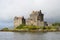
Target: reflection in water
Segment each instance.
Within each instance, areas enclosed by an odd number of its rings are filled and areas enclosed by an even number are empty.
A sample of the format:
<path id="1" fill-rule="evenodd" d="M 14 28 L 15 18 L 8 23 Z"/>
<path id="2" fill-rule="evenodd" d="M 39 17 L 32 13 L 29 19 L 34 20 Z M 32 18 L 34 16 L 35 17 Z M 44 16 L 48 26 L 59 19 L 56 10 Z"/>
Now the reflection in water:
<path id="1" fill-rule="evenodd" d="M 0 40 L 60 40 L 60 32 L 48 32 L 44 33 L 40 32 L 36 33 L 37 32 L 0 32 Z"/>

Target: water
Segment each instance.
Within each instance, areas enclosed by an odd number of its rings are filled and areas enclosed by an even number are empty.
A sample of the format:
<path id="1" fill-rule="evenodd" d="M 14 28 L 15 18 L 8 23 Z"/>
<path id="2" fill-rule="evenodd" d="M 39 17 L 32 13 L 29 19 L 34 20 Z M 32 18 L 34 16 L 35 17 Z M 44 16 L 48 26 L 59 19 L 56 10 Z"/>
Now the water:
<path id="1" fill-rule="evenodd" d="M 60 40 L 60 32 L 50 32 L 42 33 L 38 33 L 26 32 L 0 32 L 0 40 Z"/>

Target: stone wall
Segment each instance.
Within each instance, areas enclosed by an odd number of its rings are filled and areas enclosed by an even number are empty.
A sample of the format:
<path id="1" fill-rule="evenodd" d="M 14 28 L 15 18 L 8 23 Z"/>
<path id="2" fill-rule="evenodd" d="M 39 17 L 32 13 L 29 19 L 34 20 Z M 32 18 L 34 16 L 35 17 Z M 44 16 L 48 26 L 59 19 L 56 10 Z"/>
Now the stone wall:
<path id="1" fill-rule="evenodd" d="M 30 15 L 29 20 L 27 20 L 27 24 L 25 25 L 29 24 L 30 25 L 40 26 L 44 26 L 44 21 L 43 16 L 44 16 L 41 11 L 42 10 L 38 11 L 33 11 Z"/>
<path id="2" fill-rule="evenodd" d="M 15 17 L 14 20 L 14 27 L 16 27 L 22 24 L 25 24 L 25 20 L 24 17 Z"/>
<path id="3" fill-rule="evenodd" d="M 44 14 L 42 14 L 41 10 L 39 11 L 34 11 L 31 13 L 29 18 L 25 20 L 25 18 L 23 17 L 15 17 L 14 20 L 14 26 L 16 27 L 22 24 L 30 25 L 41 26 L 46 26 L 47 24 L 47 22 L 44 22 Z"/>

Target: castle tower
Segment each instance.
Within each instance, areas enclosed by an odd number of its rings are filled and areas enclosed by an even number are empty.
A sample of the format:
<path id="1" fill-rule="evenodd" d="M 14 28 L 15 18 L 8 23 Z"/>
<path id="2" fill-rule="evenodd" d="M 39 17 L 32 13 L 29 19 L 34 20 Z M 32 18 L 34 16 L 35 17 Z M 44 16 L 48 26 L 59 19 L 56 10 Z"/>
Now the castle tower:
<path id="1" fill-rule="evenodd" d="M 41 26 L 42 25 L 43 27 L 44 23 L 44 17 L 43 19 L 44 16 L 41 11 L 42 10 L 38 11 L 33 11 L 30 15 L 30 19 L 29 17 L 30 21 L 29 24 L 32 25 L 32 24 L 37 26 Z M 28 23 L 27 22 L 27 24 L 28 24 Z"/>
<path id="2" fill-rule="evenodd" d="M 42 14 L 41 9 L 38 13 L 37 20 L 44 21 L 44 14 Z"/>
<path id="3" fill-rule="evenodd" d="M 25 24 L 25 20 L 24 17 L 15 17 L 14 20 L 14 27 L 16 27 L 22 24 Z"/>

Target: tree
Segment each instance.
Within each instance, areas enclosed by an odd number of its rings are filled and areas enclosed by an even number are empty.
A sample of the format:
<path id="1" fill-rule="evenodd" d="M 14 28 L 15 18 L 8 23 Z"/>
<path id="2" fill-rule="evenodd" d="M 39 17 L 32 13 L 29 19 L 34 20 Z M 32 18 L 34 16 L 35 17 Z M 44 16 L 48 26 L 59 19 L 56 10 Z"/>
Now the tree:
<path id="1" fill-rule="evenodd" d="M 10 30 L 7 28 L 8 27 L 1 29 L 3 30 Z"/>
<path id="2" fill-rule="evenodd" d="M 53 23 L 52 26 L 60 26 L 60 23 Z"/>

